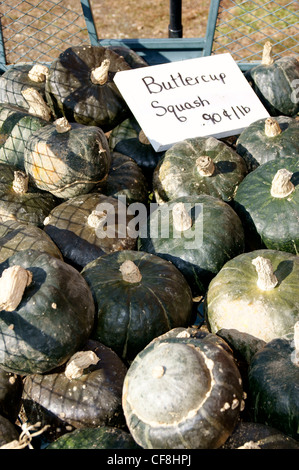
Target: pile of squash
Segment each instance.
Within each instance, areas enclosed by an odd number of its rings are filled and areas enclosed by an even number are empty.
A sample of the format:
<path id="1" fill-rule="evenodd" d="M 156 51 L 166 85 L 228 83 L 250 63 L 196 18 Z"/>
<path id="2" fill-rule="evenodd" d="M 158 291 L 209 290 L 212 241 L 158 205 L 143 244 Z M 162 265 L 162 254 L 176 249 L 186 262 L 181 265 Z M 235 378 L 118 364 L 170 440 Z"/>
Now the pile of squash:
<path id="1" fill-rule="evenodd" d="M 265 44 L 264 60 L 245 75 L 272 117 L 257 121 L 233 138 L 198 137 L 179 142 L 165 152 L 155 153 L 113 81 L 116 71 L 148 66 L 141 57 L 126 47 L 80 46 L 69 48 L 49 65 L 14 64 L 0 78 L 0 449 L 36 449 L 298 449 L 299 404 L 299 100 L 294 99 L 299 76 L 299 58 L 290 57 L 273 60 L 269 43 Z"/>

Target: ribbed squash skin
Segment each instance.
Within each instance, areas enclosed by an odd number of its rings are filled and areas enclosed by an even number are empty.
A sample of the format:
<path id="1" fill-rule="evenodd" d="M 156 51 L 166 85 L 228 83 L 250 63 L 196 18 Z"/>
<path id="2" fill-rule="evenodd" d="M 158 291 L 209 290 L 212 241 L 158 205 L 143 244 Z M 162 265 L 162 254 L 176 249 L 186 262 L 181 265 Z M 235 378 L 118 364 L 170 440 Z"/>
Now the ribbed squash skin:
<path id="1" fill-rule="evenodd" d="M 130 434 L 122 429 L 114 428 L 110 426 L 102 426 L 97 428 L 92 428 L 78 429 L 66 434 L 47 446 L 47 449 L 138 449 L 139 447 L 135 442 Z"/>
<path id="2" fill-rule="evenodd" d="M 140 138 L 141 127 L 134 117 L 132 116 L 126 119 L 112 130 L 109 137 L 109 145 L 111 150 L 131 157 L 138 165 L 142 170 L 148 179 L 152 179 L 153 171 L 165 152 L 156 152 L 150 143 L 141 139 Z"/>
<path id="3" fill-rule="evenodd" d="M 17 167 L 0 163 L 0 216 L 4 221 L 9 219 L 17 221 L 21 223 L 29 223 L 38 227 L 42 227 L 45 218 L 50 212 L 57 205 L 59 201 L 54 195 L 47 191 L 40 190 L 33 184 L 32 180 L 29 180 L 28 190 L 23 193 L 16 192 L 13 187 L 14 173 L 17 169 Z"/>
<path id="4" fill-rule="evenodd" d="M 251 68 L 247 74 L 248 80 L 250 81 L 255 92 L 266 108 L 271 116 L 283 115 L 295 117 L 299 110 L 299 101 L 293 98 L 296 91 L 296 82 L 299 78 L 299 66 L 298 57 L 289 57 L 282 57 L 276 60 L 270 65 L 260 64 Z"/>
<path id="5" fill-rule="evenodd" d="M 214 333 L 222 329 L 235 329 L 268 342 L 275 338 L 280 337 L 293 331 L 294 324 L 299 318 L 299 302 L 298 295 L 299 273 L 299 261 L 298 256 L 282 251 L 263 249 L 244 253 L 228 261 L 210 283 L 205 302 L 205 314 L 210 330 Z M 267 291 L 260 290 L 257 286 L 257 276 L 256 269 L 252 262 L 258 255 L 270 260 L 279 283 L 274 289 Z"/>
<path id="6" fill-rule="evenodd" d="M 115 352 L 96 341 L 88 340 L 79 351 L 92 351 L 99 359 L 98 363 L 86 367 L 80 377 L 74 378 L 68 378 L 65 374 L 65 365 L 47 374 L 32 374 L 25 376 L 22 400 L 26 415 L 30 423 L 41 421 L 42 425 L 49 424 L 48 438 L 52 438 L 66 431 L 68 425 L 78 429 L 93 428 L 100 426 L 114 426 L 124 428 L 125 423 L 121 405 L 123 383 L 127 368 Z"/>
<path id="7" fill-rule="evenodd" d="M 298 441 L 299 403 L 298 385 L 299 381 L 299 368 L 294 362 L 294 344 L 292 334 L 288 337 L 274 339 L 255 355 L 250 365 L 248 376 L 249 384 L 249 396 L 250 408 L 254 421 L 261 423 L 265 423 L 278 429 L 284 433 L 292 437 Z"/>
<path id="8" fill-rule="evenodd" d="M 298 157 L 291 157 L 289 158 L 278 158 L 274 160 L 263 164 L 247 175 L 240 185 L 236 193 L 233 206 L 240 218 L 243 224 L 246 238 L 248 245 L 254 248 L 259 248 L 263 246 L 269 249 L 285 251 L 295 254 L 299 254 L 299 164 Z M 295 189 L 292 193 L 285 197 L 281 198 L 271 196 L 271 188 L 273 179 L 276 173 L 279 169 L 286 169 L 293 174 L 291 181 L 294 185 Z"/>
<path id="9" fill-rule="evenodd" d="M 130 70 L 131 68 L 123 57 L 105 47 L 99 46 L 75 46 L 67 49 L 55 60 L 51 64 L 46 84 L 46 91 L 47 101 L 56 117 L 64 116 L 71 122 L 76 122 L 87 125 L 92 125 L 101 127 L 105 132 L 111 130 L 129 116 L 129 109 L 114 82 L 113 78 L 116 72 L 122 70 Z M 110 59 L 110 63 L 108 81 L 102 85 L 92 83 L 90 76 L 92 70 L 100 66 L 105 59 Z"/>
<path id="10" fill-rule="evenodd" d="M 154 340 L 138 354 L 128 369 L 123 388 L 123 407 L 128 427 L 135 441 L 142 447 L 146 449 L 215 449 L 222 445 L 234 429 L 241 409 L 243 389 L 240 375 L 231 353 L 219 338 L 215 339 L 215 335 L 203 334 L 195 329 L 176 328 Z"/>
<path id="11" fill-rule="evenodd" d="M 294 157 L 298 156 L 299 148 L 299 142 L 298 138 L 299 128 L 299 123 L 295 118 L 283 116 L 277 116 L 275 119 L 281 127 L 282 132 L 278 135 L 274 137 L 268 137 L 265 133 L 265 119 L 261 119 L 254 122 L 244 129 L 238 138 L 236 144 L 236 150 L 238 154 L 242 156 L 246 163 L 249 171 L 253 170 L 262 164 L 280 157 Z"/>
<path id="12" fill-rule="evenodd" d="M 33 64 L 22 63 L 24 64 L 13 64 L 1 75 L 0 80 L 0 103 L 5 103 L 17 106 L 23 108 L 28 111 L 29 106 L 26 100 L 22 95 L 22 91 L 29 88 L 33 88 L 37 90 L 45 101 L 45 81 L 37 82 L 33 80 L 28 76 L 28 72 L 32 69 Z"/>
<path id="13" fill-rule="evenodd" d="M 148 202 L 148 191 L 149 193 L 148 183 L 141 169 L 133 159 L 118 152 L 111 152 L 111 164 L 107 179 L 102 183 L 97 184 L 94 190 L 95 192 L 99 192 L 108 196 L 112 196 L 117 198 L 120 197 L 124 198 L 125 204 L 130 204 L 135 202 L 139 202 L 145 204 Z"/>
<path id="14" fill-rule="evenodd" d="M 81 270 L 86 264 L 103 255 L 110 252 L 130 249 L 134 249 L 136 245 L 136 237 L 132 237 L 128 229 L 128 223 L 134 217 L 131 215 L 127 215 L 127 208 L 123 202 L 113 197 L 95 193 L 89 193 L 66 200 L 54 208 L 44 222 L 45 224 L 44 229 L 60 250 L 66 262 Z M 91 213 L 101 207 L 111 212 L 107 220 L 107 236 L 100 236 L 96 228 L 89 225 L 88 218 Z M 115 233 L 110 235 L 110 230 Z"/>
<path id="15" fill-rule="evenodd" d="M 0 162 L 16 166 L 19 170 L 24 170 L 24 156 L 25 146 L 28 139 L 34 131 L 39 131 L 43 127 L 49 124 L 46 120 L 28 113 L 25 109 L 8 104 L 0 104 Z"/>
<path id="16" fill-rule="evenodd" d="M 28 224 L 13 220 L 8 220 L 4 222 L 0 222 L 0 261 L 1 263 L 14 254 L 19 251 L 28 250 L 30 249 L 47 253 L 62 260 L 62 254 L 58 248 L 52 240 L 45 232 L 43 229 L 32 224 Z"/>
<path id="17" fill-rule="evenodd" d="M 178 197 L 202 194 L 207 194 L 221 199 L 227 202 L 232 199 L 239 184 L 243 179 L 247 173 L 247 168 L 243 158 L 232 149 L 224 143 L 212 137 L 207 138 L 203 137 L 199 137 L 191 139 L 187 139 L 174 145 L 166 152 L 164 156 L 159 162 L 154 172 L 153 181 L 153 186 L 157 200 L 166 201 L 174 199 Z M 201 176 L 197 170 L 196 161 L 199 156 L 207 156 L 211 158 L 215 166 L 214 172 L 212 176 Z"/>
<path id="18" fill-rule="evenodd" d="M 34 132 L 27 141 L 24 155 L 26 172 L 31 176 L 35 184 L 39 189 L 51 192 L 55 196 L 61 198 L 67 198 L 74 197 L 80 194 L 84 194 L 93 189 L 95 185 L 107 177 L 111 162 L 111 158 L 106 136 L 100 128 L 93 126 L 85 126 L 72 122 L 70 131 L 59 133 L 54 124 L 50 124 L 38 132 Z"/>
<path id="19" fill-rule="evenodd" d="M 141 226 L 138 241 L 138 249 L 144 251 L 155 254 L 172 262 L 183 274 L 191 288 L 194 295 L 204 295 L 211 280 L 228 260 L 244 251 L 244 231 L 240 220 L 236 213 L 226 202 L 209 195 L 201 195 L 177 198 L 161 205 L 148 216 L 147 223 Z M 172 207 L 176 202 L 184 202 L 187 206 L 193 221 L 194 225 L 180 236 L 173 230 Z M 199 210 L 196 215 L 196 206 Z M 203 217 L 201 220 L 200 213 Z"/>
<path id="20" fill-rule="evenodd" d="M 154 338 L 175 327 L 182 326 L 188 326 L 191 319 L 192 308 L 193 304 L 191 290 L 183 276 L 174 265 L 155 255 L 138 251 L 125 250 L 100 257 L 85 266 L 81 273 L 88 284 L 93 294 L 97 311 L 97 320 L 93 334 L 94 338 L 112 348 L 122 358 L 131 360 Z M 133 261 L 138 268 L 142 276 L 141 281 L 132 284 L 124 280 L 120 271 L 121 265 L 128 260 Z"/>
<path id="21" fill-rule="evenodd" d="M 0 274 L 8 267 L 18 265 L 32 272 L 33 278 L 31 283 L 25 290 L 21 302 L 13 312 L 2 310 L 0 314 L 0 366 L 5 370 L 21 375 L 35 373 L 44 373 L 64 363 L 88 338 L 94 325 L 95 308 L 91 292 L 85 281 L 77 271 L 63 261 L 44 253 L 31 250 L 18 252 L 0 265 Z"/>

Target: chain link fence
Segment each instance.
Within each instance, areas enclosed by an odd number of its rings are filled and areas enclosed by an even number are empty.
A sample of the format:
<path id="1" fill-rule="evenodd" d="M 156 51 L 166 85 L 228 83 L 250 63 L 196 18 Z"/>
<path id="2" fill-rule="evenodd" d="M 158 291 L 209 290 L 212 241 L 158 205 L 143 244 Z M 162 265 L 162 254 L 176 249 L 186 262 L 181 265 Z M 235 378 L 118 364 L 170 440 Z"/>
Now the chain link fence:
<path id="1" fill-rule="evenodd" d="M 230 52 L 243 69 L 261 60 L 263 46 L 266 40 L 270 40 L 273 45 L 274 57 L 290 54 L 299 54 L 298 43 L 298 0 L 265 1 L 261 0 L 211 0 L 205 37 L 200 38 L 130 39 L 114 39 L 102 41 L 98 38 L 90 0 L 3 0 L 0 4 L 0 68 L 3 72 L 9 65 L 24 62 L 34 62 L 49 63 L 68 47 L 86 44 L 94 44 L 108 45 L 117 43 L 129 46 L 152 64 L 225 52 Z"/>
<path id="2" fill-rule="evenodd" d="M 299 54 L 299 48 L 298 44 L 299 34 L 299 2 L 286 0 L 272 1 L 257 0 L 253 1 L 238 1 L 224 0 L 219 2 L 218 16 L 213 41 L 213 45 L 212 54 L 227 52 L 231 53 L 236 61 L 250 64 L 252 62 L 259 62 L 262 56 L 263 46 L 267 40 L 271 42 L 273 46 L 273 58 L 294 54 Z"/>

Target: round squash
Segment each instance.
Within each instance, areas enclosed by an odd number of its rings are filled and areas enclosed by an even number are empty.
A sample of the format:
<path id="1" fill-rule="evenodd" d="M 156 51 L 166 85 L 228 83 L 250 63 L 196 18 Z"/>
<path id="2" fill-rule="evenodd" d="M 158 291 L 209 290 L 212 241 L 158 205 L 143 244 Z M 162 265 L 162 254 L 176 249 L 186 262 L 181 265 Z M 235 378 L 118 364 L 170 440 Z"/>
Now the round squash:
<path id="1" fill-rule="evenodd" d="M 28 111 L 30 107 L 30 105 L 25 98 L 22 93 L 26 89 L 31 88 L 36 89 L 43 99 L 46 100 L 45 89 L 46 77 L 48 73 L 48 66 L 43 64 L 34 64 L 23 63 L 19 64 L 13 64 L 0 76 L 0 102 L 17 106 L 23 108 Z"/>
<path id="2" fill-rule="evenodd" d="M 234 210 L 224 201 L 209 195 L 201 194 L 201 195 L 178 198 L 157 207 L 149 216 L 146 223 L 142 224 L 140 228 L 138 242 L 138 250 L 150 252 L 170 261 L 181 271 L 191 288 L 194 296 L 204 295 L 212 278 L 217 274 L 225 262 L 244 251 L 244 234 L 241 222 Z"/>
<path id="3" fill-rule="evenodd" d="M 251 362 L 248 375 L 249 387 L 248 399 L 254 421 L 267 424 L 294 438 L 298 441 L 299 433 L 299 344 L 299 320 L 294 326 L 293 332 L 288 336 L 274 339 L 267 344 L 263 349 L 256 353 Z"/>
<path id="4" fill-rule="evenodd" d="M 299 254 L 299 165 L 298 156 L 286 158 L 277 158 L 273 161 L 265 163 L 248 174 L 239 186 L 235 196 L 233 206 L 240 218 L 243 224 L 247 244 L 250 248 L 257 249 L 263 246 L 270 249 L 285 251 L 295 254 Z"/>
<path id="5" fill-rule="evenodd" d="M 207 333 L 202 333 L 195 328 L 176 328 L 154 340 L 138 354 L 128 369 L 123 388 L 123 407 L 127 425 L 135 441 L 142 447 L 146 449 L 214 449 L 220 447 L 233 431 L 243 405 L 243 392 L 241 378 L 233 357 L 225 342 Z"/>
<path id="6" fill-rule="evenodd" d="M 265 249 L 244 253 L 228 261 L 210 283 L 205 302 L 205 314 L 210 330 L 215 333 L 222 329 L 234 329 L 248 334 L 264 341 L 268 342 L 275 338 L 284 336 L 292 331 L 295 323 L 299 318 L 299 301 L 298 296 L 299 274 L 299 258 L 293 254 L 281 251 Z"/>
<path id="7" fill-rule="evenodd" d="M 179 197 L 201 194 L 207 194 L 221 199 L 227 202 L 231 201 L 236 191 L 238 186 L 247 173 L 247 169 L 244 159 L 231 148 L 223 142 L 213 137 L 196 137 L 198 138 L 187 139 L 174 145 L 166 151 L 164 156 L 159 162 L 154 172 L 153 179 L 153 187 L 156 199 L 160 203 L 175 199 Z"/>
<path id="8" fill-rule="evenodd" d="M 38 115 L 29 113 L 25 109 L 7 104 L 0 104 L 0 162 L 3 163 L 15 166 L 24 172 L 24 157 L 25 145 L 28 139 L 34 131 L 38 131 L 43 127 L 49 124 L 49 121 Z"/>
<path id="9" fill-rule="evenodd" d="M 37 251 L 46 252 L 51 255 L 60 259 L 62 259 L 62 254 L 50 237 L 40 228 L 34 225 L 12 220 L 8 220 L 4 221 L 0 221 L 0 264 L 17 252 L 31 249 Z"/>
<path id="10" fill-rule="evenodd" d="M 26 417 L 29 423 L 41 422 L 42 426 L 49 425 L 45 436 L 51 441 L 71 428 L 83 429 L 88 428 L 96 428 L 100 426 L 114 426 L 124 428 L 125 422 L 122 410 L 122 388 L 127 368 L 118 356 L 109 348 L 95 341 L 88 340 L 69 360 L 64 366 L 46 374 L 30 374 L 25 377 L 22 401 Z"/>
<path id="11" fill-rule="evenodd" d="M 60 437 L 54 442 L 48 445 L 45 449 L 114 449 L 136 449 L 140 448 L 133 439 L 130 433 L 122 429 L 110 426 L 101 426 L 97 428 L 91 428 L 77 429 Z"/>
<path id="12" fill-rule="evenodd" d="M 191 319 L 193 302 L 190 288 L 183 276 L 173 264 L 157 256 L 148 253 L 126 250 L 105 255 L 86 265 L 81 273 L 92 291 L 97 311 L 97 319 L 93 335 L 97 340 L 110 347 L 123 359 L 131 360 L 154 338 L 175 327 L 182 326 L 188 326 Z"/>
<path id="13" fill-rule="evenodd" d="M 93 126 L 86 126 L 75 123 L 69 123 L 64 117 L 46 126 L 38 132 L 34 132 L 26 142 L 24 155 L 25 169 L 39 189 L 50 192 L 57 197 L 65 199 L 87 193 L 93 189 L 95 185 L 107 177 L 111 162 L 111 158 L 107 139 L 104 133 L 100 128 Z"/>
<path id="14" fill-rule="evenodd" d="M 0 217 L 2 221 L 11 220 L 34 225 L 38 227 L 42 227 L 45 218 L 58 203 L 58 199 L 54 195 L 47 191 L 38 190 L 30 177 L 23 171 L 17 169 L 17 167 L 0 163 Z"/>
<path id="15" fill-rule="evenodd" d="M 285 115 L 295 117 L 299 110 L 299 102 L 296 98 L 296 89 L 299 78 L 299 64 L 298 57 L 290 55 L 276 59 L 273 58 L 273 47 L 268 40 L 264 46 L 262 60 L 260 64 L 251 68 L 245 75 L 251 84 L 253 89 L 271 116 Z"/>
<path id="16" fill-rule="evenodd" d="M 119 250 L 134 249 L 136 245 L 136 235 L 130 230 L 129 223 L 134 217 L 127 214 L 127 207 L 122 201 L 110 196 L 94 193 L 90 193 L 68 199 L 55 207 L 44 221 L 44 230 L 54 242 L 61 252 L 65 261 L 80 270 L 88 263 L 102 255 Z"/>
<path id="17" fill-rule="evenodd" d="M 97 184 L 94 190 L 101 193 L 118 198 L 123 197 L 126 204 L 140 203 L 144 204 L 148 203 L 149 194 L 148 183 L 141 169 L 133 159 L 125 155 L 111 151 L 111 166 L 107 178 L 104 182 Z"/>
<path id="18" fill-rule="evenodd" d="M 44 253 L 31 250 L 17 252 L 0 265 L 0 295 L 0 367 L 7 371 L 22 375 L 34 373 L 44 373 L 66 362 L 73 353 L 77 351 L 90 335 L 94 324 L 95 310 L 94 302 L 89 288 L 82 276 L 72 267 L 63 261 Z"/>
<path id="19" fill-rule="evenodd" d="M 238 154 L 242 156 L 246 163 L 249 171 L 256 169 L 259 165 L 275 159 L 279 157 L 298 157 L 299 147 L 298 133 L 299 131 L 299 122 L 294 118 L 283 116 L 278 116 L 274 118 L 259 119 L 248 126 L 242 131 L 237 140 L 236 145 L 236 150 Z"/>
<path id="20" fill-rule="evenodd" d="M 111 150 L 129 156 L 136 162 L 143 172 L 149 182 L 152 180 L 153 171 L 164 154 L 166 152 L 156 152 L 145 135 L 139 124 L 135 118 L 131 116 L 113 129 L 109 136 L 109 145 Z"/>
<path id="21" fill-rule="evenodd" d="M 109 131 L 127 118 L 130 113 L 127 105 L 113 80 L 115 73 L 119 71 L 131 69 L 125 59 L 114 51 L 102 46 L 75 46 L 67 49 L 56 59 L 50 65 L 46 83 L 46 91 L 47 101 L 57 119 L 63 115 L 68 121 L 88 125 L 98 126 L 105 132 Z"/>

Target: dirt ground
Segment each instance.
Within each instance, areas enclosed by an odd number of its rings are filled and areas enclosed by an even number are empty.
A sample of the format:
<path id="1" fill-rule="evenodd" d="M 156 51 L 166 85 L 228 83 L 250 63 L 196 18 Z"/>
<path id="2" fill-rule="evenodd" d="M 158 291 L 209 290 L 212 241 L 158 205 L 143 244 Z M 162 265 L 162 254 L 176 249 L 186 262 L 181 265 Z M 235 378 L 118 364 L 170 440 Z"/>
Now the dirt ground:
<path id="1" fill-rule="evenodd" d="M 168 37 L 168 31 L 170 16 L 170 2 L 167 0 L 148 0 L 144 1 L 122 0 L 91 0 L 93 14 L 98 34 L 101 39 L 112 38 L 163 38 Z M 207 23 L 210 0 L 199 1 L 189 0 L 182 0 L 182 15 L 183 37 L 202 37 L 205 33 Z"/>

